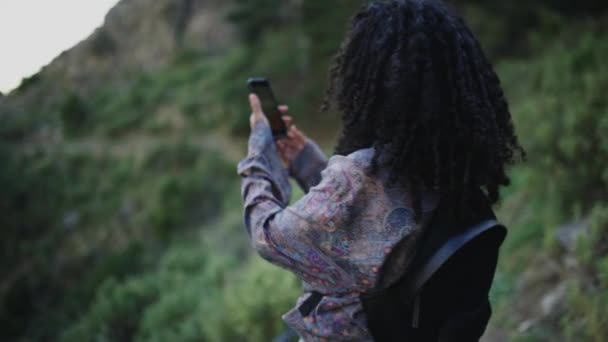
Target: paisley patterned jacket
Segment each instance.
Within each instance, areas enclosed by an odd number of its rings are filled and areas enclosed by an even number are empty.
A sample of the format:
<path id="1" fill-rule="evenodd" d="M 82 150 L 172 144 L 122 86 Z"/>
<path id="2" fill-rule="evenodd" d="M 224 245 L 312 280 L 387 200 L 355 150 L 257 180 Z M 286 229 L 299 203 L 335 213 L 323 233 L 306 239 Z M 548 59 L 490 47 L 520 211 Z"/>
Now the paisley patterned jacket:
<path id="1" fill-rule="evenodd" d="M 298 299 L 295 307 L 282 317 L 305 341 L 371 341 L 359 296 L 363 292 L 387 286 L 397 279 L 411 260 L 424 226 L 437 202 L 434 194 L 423 194 L 423 218 L 418 224 L 414 220 L 411 200 L 406 189 L 387 186 L 387 175 L 381 172 L 376 176 L 371 176 L 368 169 L 374 153 L 373 148 L 359 150 L 347 156 L 334 155 L 328 160 L 316 144 L 309 140 L 289 169 L 284 168 L 274 144 L 270 128 L 266 123 L 258 122 L 253 129 L 249 139 L 248 156 L 238 163 L 238 173 L 242 178 L 241 192 L 244 202 L 244 224 L 254 248 L 265 260 L 292 272 L 304 282 L 304 294 Z M 311 294 L 312 290 L 324 295 L 318 305 L 304 318 L 298 308 Z M 291 189 L 288 176 L 293 176 L 306 194 L 290 206 Z M 385 263 L 386 257 L 394 248 L 396 252 L 389 263 Z"/>

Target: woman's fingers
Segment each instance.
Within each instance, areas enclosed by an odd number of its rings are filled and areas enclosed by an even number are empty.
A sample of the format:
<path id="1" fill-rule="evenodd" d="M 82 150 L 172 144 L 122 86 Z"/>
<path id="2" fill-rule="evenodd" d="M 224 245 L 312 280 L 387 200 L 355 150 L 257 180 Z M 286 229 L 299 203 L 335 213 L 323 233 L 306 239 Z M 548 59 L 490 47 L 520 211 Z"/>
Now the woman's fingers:
<path id="1" fill-rule="evenodd" d="M 278 148 L 279 155 L 285 167 L 289 167 L 290 164 L 293 159 L 292 154 L 290 151 L 288 151 L 285 149 L 277 146 Z"/>
<path id="2" fill-rule="evenodd" d="M 261 103 L 257 95 L 253 94 L 249 94 L 249 100 L 252 112 L 251 116 L 250 117 L 250 125 L 252 129 L 258 121 L 267 121 L 262 109 Z"/>
<path id="3" fill-rule="evenodd" d="M 280 153 L 284 155 L 290 159 L 293 159 L 297 153 L 300 149 L 299 144 L 289 139 L 284 139 L 277 141 L 277 145 L 279 152 Z"/>
<path id="4" fill-rule="evenodd" d="M 287 128 L 287 137 L 277 141 L 276 145 L 282 159 L 290 163 L 303 149 L 307 140 L 304 134 L 296 128 L 293 122 L 293 118 L 287 114 L 288 112 L 288 108 L 285 104 L 277 107 L 282 114 L 282 118 Z"/>
<path id="5" fill-rule="evenodd" d="M 279 148 L 279 150 L 280 154 L 284 156 L 291 161 L 297 156 L 302 149 L 300 146 L 293 144 L 289 144 Z"/>
<path id="6" fill-rule="evenodd" d="M 280 152 L 288 152 L 293 150 L 294 148 L 294 146 L 292 142 L 291 142 L 287 139 L 283 139 L 279 141 L 278 140 L 277 144 L 279 148 Z"/>
<path id="7" fill-rule="evenodd" d="M 296 143 L 300 145 L 306 142 L 306 138 L 304 134 L 300 131 L 297 128 L 293 123 L 293 119 L 291 116 L 285 115 L 282 118 L 288 128 L 288 132 L 287 133 L 289 140 L 295 140 Z"/>
<path id="8" fill-rule="evenodd" d="M 293 119 L 292 117 L 287 115 L 283 115 L 282 117 L 284 124 L 285 122 L 286 127 L 290 128 L 293 124 Z"/>
<path id="9" fill-rule="evenodd" d="M 290 129 L 288 133 L 289 138 L 301 145 L 305 144 L 307 139 L 305 135 L 300 131 L 298 129 L 294 124 Z"/>
<path id="10" fill-rule="evenodd" d="M 257 95 L 255 94 L 250 94 L 249 96 L 249 100 L 253 115 L 254 114 L 258 114 L 262 113 L 261 103 Z"/>

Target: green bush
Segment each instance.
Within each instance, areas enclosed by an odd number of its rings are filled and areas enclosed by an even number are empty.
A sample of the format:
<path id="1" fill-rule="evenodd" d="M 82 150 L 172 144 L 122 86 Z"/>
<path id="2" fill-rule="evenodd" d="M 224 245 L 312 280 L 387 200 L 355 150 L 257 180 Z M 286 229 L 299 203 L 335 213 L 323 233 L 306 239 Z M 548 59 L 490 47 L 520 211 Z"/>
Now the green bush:
<path id="1" fill-rule="evenodd" d="M 31 136 L 35 136 L 39 133 L 44 131 L 48 132 L 57 128 L 60 123 L 56 115 L 51 110 L 47 113 L 33 112 L 20 110 L 0 103 L 0 121 L 3 123 L 0 126 L 0 143 L 4 144 L 21 143 Z"/>
<path id="2" fill-rule="evenodd" d="M 31 76 L 23 78 L 20 84 L 16 90 L 19 93 L 23 93 L 29 89 L 30 89 L 41 83 L 42 79 L 42 77 L 40 73 L 38 73 Z"/>
<path id="3" fill-rule="evenodd" d="M 162 145 L 151 151 L 146 157 L 141 168 L 148 171 L 157 171 L 171 170 L 184 171 L 194 166 L 201 156 L 201 151 L 196 146 L 185 141 L 182 141 L 173 145 Z"/>
<path id="4" fill-rule="evenodd" d="M 244 0 L 235 0 L 233 7 L 228 15 L 228 19 L 234 23 L 238 27 L 244 42 L 254 43 L 268 31 L 284 26 L 286 17 L 281 15 L 286 11 L 281 11 L 286 8 L 285 3 L 278 0 L 259 0 L 255 2 Z"/>
<path id="5" fill-rule="evenodd" d="M 236 186 L 237 177 L 232 164 L 226 162 L 216 154 L 201 150 L 197 147 L 184 143 L 179 143 L 171 146 L 163 146 L 150 154 L 143 164 L 143 169 L 147 171 L 162 172 L 163 174 L 155 177 L 152 187 L 146 187 L 143 200 L 146 204 L 145 222 L 150 223 L 162 237 L 176 229 L 192 227 L 222 215 L 223 203 L 221 199 L 231 195 L 231 191 L 238 193 Z"/>
<path id="6" fill-rule="evenodd" d="M 560 322 L 568 341 L 592 341 L 597 342 L 604 341 L 608 333 L 608 290 L 608 206 L 604 205 L 595 206 L 588 221 L 589 227 L 588 234 L 582 235 L 578 242 L 577 250 L 582 264 L 578 274 L 570 279 L 566 300 L 567 311 Z"/>
<path id="7" fill-rule="evenodd" d="M 169 241 L 187 231 L 182 228 L 197 226 L 219 216 L 224 208 L 223 198 L 238 197 L 237 179 L 233 164 L 226 163 L 221 157 L 194 145 L 183 142 L 175 145 L 161 145 L 139 164 L 130 158 L 121 158 L 109 155 L 92 155 L 71 149 L 52 149 L 26 154 L 10 148 L 0 148 L 0 155 L 4 163 L 0 173 L 0 183 L 4 189 L 0 197 L 0 211 L 3 216 L 2 243 L 0 268 L 5 275 L 19 274 L 19 269 L 27 267 L 27 276 L 7 281 L 0 318 L 13 328 L 3 330 L 3 337 L 18 336 L 27 330 L 30 336 L 52 338 L 66 324 L 75 318 L 89 303 L 98 286 L 110 278 L 121 284 L 126 274 L 136 274 L 147 268 L 153 261 L 141 259 L 163 252 L 154 241 L 158 238 Z M 42 324 L 39 319 L 48 313 L 47 307 L 51 298 L 56 308 L 52 324 Z M 129 334 L 130 326 L 124 326 L 109 335 L 108 339 Z M 114 310 L 120 311 L 124 309 L 116 304 L 98 315 L 105 315 Z M 149 234 L 149 226 L 158 228 L 157 234 Z M 130 284 L 124 291 L 129 295 L 132 289 Z M 40 305 L 28 305 L 29 301 L 35 301 Z M 76 250 L 70 241 L 77 241 Z M 24 315 L 32 320 L 23 320 Z"/>
<path id="8" fill-rule="evenodd" d="M 601 275 L 606 273 L 606 217 L 608 210 L 604 203 L 608 195 L 608 159 L 600 157 L 608 154 L 608 102 L 602 92 L 608 85 L 608 70 L 603 62 L 608 56 L 608 42 L 591 25 L 565 27 L 559 40 L 549 41 L 545 33 L 531 34 L 530 39 L 540 52 L 534 58 L 502 62 L 498 69 L 510 100 L 515 123 L 520 138 L 528 153 L 528 161 L 513 172 L 513 187 L 507 191 L 499 214 L 511 229 L 503 251 L 501 263 L 501 287 L 507 290 L 500 293 L 499 316 L 505 318 L 501 324 L 511 331 L 510 336 L 516 341 L 535 341 L 540 340 L 599 341 L 606 337 L 606 305 L 608 301 L 606 284 Z M 540 282 L 521 288 L 521 274 L 528 274 L 544 260 L 559 258 L 562 252 L 557 243 L 557 228 L 565 223 L 590 217 L 591 234 L 580 241 L 577 255 L 571 257 L 582 262 L 572 269 L 564 270 L 568 289 L 561 311 L 562 318 L 541 317 L 528 332 L 521 334 L 514 332 L 517 322 L 511 322 L 511 317 L 525 315 L 515 309 L 513 303 L 519 297 L 541 296 L 555 285 Z"/>
<path id="9" fill-rule="evenodd" d="M 117 46 L 116 42 L 109 32 L 104 28 L 98 28 L 95 32 L 90 40 L 90 45 L 92 52 L 95 56 L 102 57 L 108 56 L 113 54 L 117 50 Z"/>
<path id="10" fill-rule="evenodd" d="M 294 306 L 296 299 L 301 292 L 299 283 L 294 276 L 259 258 L 255 257 L 243 267 L 242 271 L 229 278 L 229 282 L 223 290 L 223 304 L 217 307 L 218 312 L 214 314 L 208 313 L 204 318 L 203 328 L 210 341 L 231 341 L 235 340 L 252 341 L 270 341 L 274 337 L 285 330 L 285 326 L 280 317 Z"/>
<path id="11" fill-rule="evenodd" d="M 206 210 L 202 210 L 204 205 L 205 200 L 213 201 L 207 197 L 204 190 L 206 182 L 198 176 L 187 176 L 187 178 L 181 177 L 167 177 L 162 179 L 159 183 L 157 189 L 151 196 L 154 196 L 156 205 L 150 209 L 149 220 L 152 225 L 161 236 L 165 236 L 173 229 L 186 226 L 205 218 L 208 213 L 213 209 L 219 209 L 213 206 Z"/>
<path id="12" fill-rule="evenodd" d="M 75 93 L 69 93 L 59 107 L 59 113 L 62 123 L 64 134 L 68 136 L 74 136 L 85 133 L 84 129 L 90 118 L 90 111 L 80 96 Z"/>
<path id="13" fill-rule="evenodd" d="M 574 214 L 576 210 L 588 210 L 597 199 L 608 198 L 608 159 L 601 157 L 608 154 L 608 118 L 605 114 L 608 110 L 608 102 L 603 91 L 608 85 L 608 68 L 603 61 L 608 57 L 608 42 L 600 33 L 576 31 L 578 37 L 573 46 L 558 44 L 534 60 L 503 64 L 501 70 L 507 84 L 507 90 L 515 95 L 512 110 L 519 135 L 529 154 L 529 166 L 539 177 L 533 177 L 534 183 L 527 184 L 539 192 L 547 194 L 555 187 L 567 214 Z"/>
<path id="14" fill-rule="evenodd" d="M 240 266 L 236 255 L 232 256 L 211 243 L 177 241 L 163 256 L 155 269 L 120 281 L 110 277 L 99 288 L 94 300 L 81 318 L 63 334 L 61 341 L 99 340 L 104 341 L 128 340 L 141 341 L 220 341 L 232 340 L 267 341 L 286 328 L 279 317 L 294 305 L 299 291 L 299 285 L 295 278 L 256 257 Z"/>
<path id="15" fill-rule="evenodd" d="M 103 112 L 98 113 L 101 123 L 101 131 L 105 134 L 113 137 L 117 137 L 125 134 L 135 129 L 144 122 L 145 119 L 150 115 L 149 106 L 146 106 L 148 100 L 140 89 L 134 88 L 128 90 L 124 95 L 118 94 L 114 94 L 116 97 L 115 102 L 110 102 Z"/>
<path id="16" fill-rule="evenodd" d="M 159 295 L 158 284 L 150 277 L 145 277 L 120 283 L 113 279 L 108 279 L 98 288 L 96 299 L 87 315 L 81 319 L 77 326 L 67 331 L 61 340 L 68 341 L 96 340 L 101 341 L 127 341 L 132 340 L 138 330 L 139 318 L 148 305 L 156 301 Z"/>

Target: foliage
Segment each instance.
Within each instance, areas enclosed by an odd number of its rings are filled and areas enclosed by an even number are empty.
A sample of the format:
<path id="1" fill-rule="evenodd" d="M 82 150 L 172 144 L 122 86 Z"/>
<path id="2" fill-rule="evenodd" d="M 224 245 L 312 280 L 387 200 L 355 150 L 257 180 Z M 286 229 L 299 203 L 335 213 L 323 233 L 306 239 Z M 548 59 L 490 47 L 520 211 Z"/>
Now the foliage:
<path id="1" fill-rule="evenodd" d="M 132 250 L 144 256 L 158 254 L 157 239 L 169 240 L 220 215 L 224 209 L 223 201 L 217 201 L 227 192 L 234 196 L 238 196 L 232 164 L 226 164 L 218 155 L 184 143 L 160 148 L 151 152 L 140 165 L 129 159 L 118 159 L 110 155 L 96 157 L 81 153 L 58 150 L 40 151 L 27 155 L 11 149 L 0 149 L 5 164 L 0 173 L 0 183 L 4 189 L 0 199 L 0 208 L 3 217 L 1 270 L 8 276 L 3 284 L 1 317 L 4 322 L 12 322 L 13 329 L 2 333 L 13 334 L 37 322 L 24 320 L 18 312 L 38 317 L 48 314 L 48 307 L 57 301 L 61 303 L 56 325 L 60 326 L 88 303 L 97 286 L 109 277 L 120 277 L 124 270 L 137 272 L 148 263 L 133 257 Z M 48 331 L 33 330 L 32 334 L 51 334 L 59 332 L 54 328 L 44 326 Z M 24 304 L 35 297 L 38 303 L 31 307 Z M 24 277 L 21 268 L 29 271 Z M 55 275 L 48 274 L 54 268 Z M 79 286 L 74 283 L 79 278 Z"/>
<path id="2" fill-rule="evenodd" d="M 185 0 L 181 1 L 175 1 L 169 2 L 165 4 L 164 13 L 165 18 L 172 29 L 176 40 L 180 44 L 182 41 L 183 35 L 188 23 L 194 5 L 193 0 Z"/>
<path id="3" fill-rule="evenodd" d="M 327 3 L 319 1 L 304 1 L 302 4 L 302 28 L 309 42 L 308 53 L 308 58 L 316 64 L 324 67 L 336 51 L 348 27 L 350 17 L 358 7 L 365 3 L 365 1 L 358 0 L 356 1 L 334 1 L 332 4 L 332 11 L 327 10 Z M 325 23 L 333 23 L 331 26 L 325 25 Z"/>
<path id="4" fill-rule="evenodd" d="M 287 103 L 299 124 L 314 138 L 330 137 L 338 123 L 336 116 L 315 114 L 325 86 L 326 70 L 346 28 L 347 20 L 360 1 L 237 1 L 231 17 L 244 38 L 225 54 L 214 56 L 191 50 L 178 50 L 174 61 L 160 70 L 130 73 L 120 80 L 82 94 L 75 89 L 54 89 L 57 107 L 30 105 L 34 112 L 0 106 L 0 188 L 1 239 L 0 340 L 124 341 L 269 341 L 285 328 L 279 317 L 294 305 L 300 287 L 294 277 L 252 255 L 242 228 L 241 203 L 234 160 L 228 160 L 227 150 L 243 143 L 248 131 L 245 79 L 252 76 L 270 77 L 279 101 Z M 517 130 L 529 154 L 529 162 L 513 171 L 513 185 L 506 192 L 498 215 L 510 228 L 492 295 L 497 313 L 514 339 L 536 341 L 546 339 L 600 341 L 606 335 L 608 262 L 606 258 L 607 166 L 608 104 L 602 92 L 608 85 L 605 61 L 608 56 L 603 3 L 591 0 L 574 3 L 558 0 L 524 3 L 469 0 L 457 2 L 494 58 L 511 104 Z M 575 219 L 589 221 L 590 233 L 580 239 L 576 257 L 581 264 L 567 281 L 566 308 L 560 321 L 538 327 L 529 334 L 518 334 L 514 301 L 525 294 L 519 286 L 522 274 L 545 267 L 538 260 L 556 260 L 555 227 Z M 10 96 L 18 97 L 52 81 L 35 74 Z M 167 19 L 180 31 L 185 19 L 181 8 L 166 8 Z M 110 54 L 114 46 L 100 32 L 95 53 Z M 224 137 L 229 130 L 231 146 L 214 147 L 209 142 L 216 135 Z M 320 141 L 329 152 L 332 141 L 326 138 Z M 58 133 L 57 139 L 41 139 Z"/>
<path id="5" fill-rule="evenodd" d="M 568 340 L 573 341 L 580 340 L 602 342 L 608 334 L 608 308 L 606 304 L 608 300 L 608 206 L 599 204 L 595 207 L 589 219 L 589 234 L 580 238 L 577 250 L 581 254 L 580 259 L 583 263 L 581 273 L 569 280 L 569 287 L 566 299 L 566 304 L 569 308 L 561 321 L 564 334 Z"/>
<path id="6" fill-rule="evenodd" d="M 32 87 L 41 82 L 42 78 L 40 74 L 34 74 L 34 75 L 27 77 L 23 78 L 20 84 L 17 89 L 17 92 L 23 93 L 24 92 L 28 89 L 32 88 Z"/>
<path id="7" fill-rule="evenodd" d="M 56 125 L 55 118 L 47 116 L 36 115 L 38 113 L 27 112 L 3 105 L 0 102 L 0 120 L 2 121 L 2 125 L 0 125 L 0 143 L 16 143 L 24 141 L 26 137 L 38 134 L 44 131 L 48 128 Z"/>
<path id="8" fill-rule="evenodd" d="M 86 106 L 81 98 L 76 93 L 70 93 L 59 106 L 59 111 L 63 127 L 64 133 L 69 136 L 78 135 L 86 124 L 89 118 L 89 110 Z"/>
<path id="9" fill-rule="evenodd" d="M 299 285 L 294 276 L 286 274 L 286 272 L 257 257 L 244 265 L 243 271 L 230 278 L 229 282 L 223 291 L 223 305 L 218 306 L 220 312 L 205 316 L 206 323 L 203 328 L 211 341 L 247 340 L 252 341 L 268 341 L 286 329 L 279 316 L 293 306 L 299 291 Z"/>
<path id="10" fill-rule="evenodd" d="M 95 56 L 102 57 L 106 56 L 111 55 L 115 52 L 117 48 L 115 40 L 107 30 L 103 28 L 98 28 L 94 33 L 90 41 L 91 48 L 92 52 Z"/>
<path id="11" fill-rule="evenodd" d="M 608 86 L 608 70 L 603 62 L 608 54 L 608 43 L 599 32 L 585 32 L 579 35 L 577 31 L 577 42 L 571 45 L 559 43 L 548 52 L 532 61 L 528 60 L 504 65 L 503 73 L 516 101 L 513 111 L 522 141 L 529 153 L 530 166 L 538 176 L 530 186 L 543 193 L 558 191 L 561 199 L 565 202 L 562 206 L 571 215 L 576 208 L 588 210 L 595 201 L 608 197 L 608 159 L 599 157 L 608 153 L 608 119 L 604 114 L 608 109 L 608 104 L 602 90 Z M 558 185 L 560 189 L 552 189 Z"/>
<path id="12" fill-rule="evenodd" d="M 236 268 L 236 259 L 225 254 L 218 257 L 219 250 L 209 245 L 182 241 L 166 252 L 158 264 L 158 268 L 146 273 L 120 281 L 110 278 L 101 285 L 91 306 L 78 322 L 67 330 L 60 340 L 67 341 L 78 341 L 91 338 L 102 341 L 130 340 L 139 341 L 219 341 L 232 340 L 267 341 L 284 329 L 276 315 L 291 306 L 298 289 L 293 277 L 285 277 L 285 272 L 268 265 L 259 259 Z"/>
<path id="13" fill-rule="evenodd" d="M 585 23 L 562 28 L 560 40 L 548 41 L 546 32 L 539 31 L 530 35 L 531 43 L 543 51 L 532 58 L 507 61 L 500 64 L 500 73 L 511 101 L 514 118 L 520 137 L 529 154 L 527 164 L 514 171 L 514 183 L 501 208 L 501 213 L 511 230 L 504 249 L 500 277 L 502 291 L 498 293 L 500 315 L 506 318 L 503 325 L 514 332 L 518 323 L 508 319 L 517 314 L 513 300 L 530 297 L 532 292 L 542 295 L 547 291 L 554 289 L 555 283 L 536 283 L 536 288 L 520 287 L 522 276 L 543 265 L 540 260 L 562 259 L 577 260 L 579 264 L 573 268 L 565 265 L 559 280 L 567 284 L 568 290 L 560 310 L 563 318 L 546 317 L 536 323 L 530 331 L 522 334 L 511 332 L 510 337 L 517 341 L 559 340 L 584 341 L 601 341 L 606 335 L 605 325 L 608 314 L 604 309 L 608 299 L 603 295 L 608 290 L 602 276 L 606 263 L 606 216 L 608 209 L 605 205 L 608 185 L 605 171 L 608 167 L 606 159 L 599 157 L 608 153 L 606 113 L 608 106 L 602 93 L 607 84 L 607 71 L 602 61 L 608 56 L 608 46 L 596 27 Z M 589 222 L 590 234 L 582 236 L 575 256 L 559 256 L 563 253 L 558 246 L 556 227 L 574 220 Z"/>
<path id="14" fill-rule="evenodd" d="M 169 170 L 170 174 L 164 175 L 157 178 L 155 187 L 149 190 L 147 201 L 151 201 L 147 212 L 146 219 L 161 235 L 165 235 L 179 227 L 188 227 L 200 222 L 212 219 L 221 214 L 222 204 L 218 199 L 222 197 L 225 192 L 236 191 L 233 177 L 226 177 L 234 171 L 232 165 L 227 164 L 216 156 L 203 159 L 199 164 L 199 150 L 195 147 L 186 143 L 181 143 L 174 146 L 163 146 L 153 152 L 144 162 L 144 170 Z"/>
<path id="15" fill-rule="evenodd" d="M 283 1 L 277 0 L 261 0 L 257 1 L 235 0 L 235 3 L 227 18 L 237 25 L 244 41 L 253 43 L 261 37 L 267 30 L 274 29 L 278 29 L 283 23 L 284 18 L 281 17 L 281 10 L 286 7 Z"/>

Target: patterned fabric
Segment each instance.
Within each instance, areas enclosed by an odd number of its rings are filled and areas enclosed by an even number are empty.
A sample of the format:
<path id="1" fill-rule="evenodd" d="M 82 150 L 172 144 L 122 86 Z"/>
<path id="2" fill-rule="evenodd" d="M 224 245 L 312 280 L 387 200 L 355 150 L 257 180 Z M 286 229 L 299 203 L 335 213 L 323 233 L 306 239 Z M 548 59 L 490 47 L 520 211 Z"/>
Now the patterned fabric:
<path id="1" fill-rule="evenodd" d="M 283 167 L 267 124 L 258 121 L 250 135 L 248 156 L 238 164 L 238 172 L 242 177 L 242 196 L 244 200 L 244 223 L 254 249 L 265 259 L 296 274 L 304 283 L 305 293 L 298 299 L 295 307 L 284 315 L 283 319 L 306 341 L 371 341 L 359 296 L 363 292 L 388 284 L 384 281 L 380 283 L 379 272 L 387 256 L 401 240 L 399 251 L 398 263 L 383 267 L 390 273 L 400 273 L 408 266 L 425 222 L 436 205 L 437 199 L 432 193 L 423 196 L 423 219 L 419 225 L 414 221 L 411 200 L 406 190 L 386 185 L 386 175 L 371 176 L 368 169 L 374 153 L 372 148 L 359 150 L 347 156 L 333 156 L 328 160 L 315 143 L 310 140 L 288 170 Z M 302 317 L 297 307 L 315 290 L 325 295 L 308 317 Z M 288 176 L 293 176 L 307 194 L 290 206 L 291 189 Z"/>

